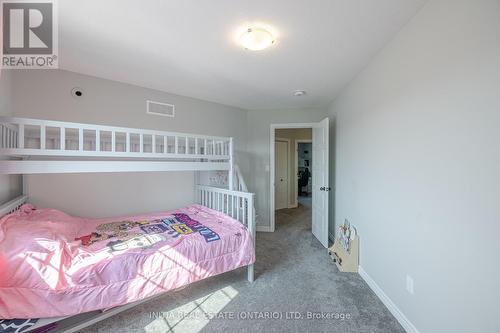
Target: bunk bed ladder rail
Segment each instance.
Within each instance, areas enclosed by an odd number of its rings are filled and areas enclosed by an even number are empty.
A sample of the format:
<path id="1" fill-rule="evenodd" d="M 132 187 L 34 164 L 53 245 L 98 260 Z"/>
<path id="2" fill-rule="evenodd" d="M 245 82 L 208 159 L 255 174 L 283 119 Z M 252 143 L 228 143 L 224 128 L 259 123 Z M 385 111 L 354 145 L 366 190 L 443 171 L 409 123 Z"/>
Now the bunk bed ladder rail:
<path id="1" fill-rule="evenodd" d="M 233 181 L 233 189 L 237 191 L 244 192 L 249 192 L 245 181 L 241 171 L 238 165 L 234 164 Z M 254 202 L 251 207 L 252 207 L 253 211 L 253 215 L 256 219 L 257 218 L 256 213 L 255 204 L 254 206 L 255 200 Z"/>
<path id="2" fill-rule="evenodd" d="M 234 180 L 234 190 L 242 192 L 248 192 L 248 190 L 247 186 L 240 169 L 238 165 L 234 165 L 234 176 L 233 174 Z"/>
<path id="3" fill-rule="evenodd" d="M 223 213 L 237 220 L 247 227 L 251 235 L 255 246 L 256 226 L 254 210 L 254 194 L 246 192 L 234 191 L 214 187 L 197 185 L 196 188 L 196 199 L 199 204 Z M 254 277 L 254 269 L 253 265 L 248 265 L 248 280 L 253 283 Z"/>

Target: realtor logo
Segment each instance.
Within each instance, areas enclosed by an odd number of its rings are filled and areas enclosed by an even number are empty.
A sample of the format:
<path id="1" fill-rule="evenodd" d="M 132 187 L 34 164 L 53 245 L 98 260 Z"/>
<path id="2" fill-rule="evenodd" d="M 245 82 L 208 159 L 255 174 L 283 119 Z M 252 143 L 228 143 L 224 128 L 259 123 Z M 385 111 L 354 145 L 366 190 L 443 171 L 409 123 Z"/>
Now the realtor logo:
<path id="1" fill-rule="evenodd" d="M 18 69 L 26 69 L 35 68 L 39 69 L 58 68 L 57 45 L 57 22 L 55 13 L 55 5 L 54 1 L 9 1 L 7 0 L 2 2 L 3 46 L 2 66 L 5 68 Z"/>

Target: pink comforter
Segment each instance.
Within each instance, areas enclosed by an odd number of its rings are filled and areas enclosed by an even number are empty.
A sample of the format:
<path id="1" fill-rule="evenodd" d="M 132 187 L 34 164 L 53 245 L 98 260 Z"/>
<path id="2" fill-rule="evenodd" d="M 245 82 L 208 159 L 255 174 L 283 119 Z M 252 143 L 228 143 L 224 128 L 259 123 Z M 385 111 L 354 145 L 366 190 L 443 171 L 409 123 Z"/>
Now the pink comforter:
<path id="1" fill-rule="evenodd" d="M 19 211 L 0 219 L 0 318 L 34 318 L 64 316 L 121 305 L 165 292 L 199 280 L 254 263 L 255 257 L 253 241 L 248 231 L 241 223 L 219 212 L 197 205 L 173 211 L 139 216 L 94 220 L 73 217 L 56 210 L 36 209 L 30 205 L 24 205 Z"/>

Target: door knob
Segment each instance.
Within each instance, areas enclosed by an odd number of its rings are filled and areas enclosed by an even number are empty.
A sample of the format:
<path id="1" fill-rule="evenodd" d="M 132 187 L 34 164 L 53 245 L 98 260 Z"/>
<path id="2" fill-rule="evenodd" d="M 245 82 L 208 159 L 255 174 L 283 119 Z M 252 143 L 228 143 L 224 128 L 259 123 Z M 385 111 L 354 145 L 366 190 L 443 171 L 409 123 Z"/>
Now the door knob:
<path id="1" fill-rule="evenodd" d="M 320 187 L 320 191 L 325 191 L 325 187 Z"/>

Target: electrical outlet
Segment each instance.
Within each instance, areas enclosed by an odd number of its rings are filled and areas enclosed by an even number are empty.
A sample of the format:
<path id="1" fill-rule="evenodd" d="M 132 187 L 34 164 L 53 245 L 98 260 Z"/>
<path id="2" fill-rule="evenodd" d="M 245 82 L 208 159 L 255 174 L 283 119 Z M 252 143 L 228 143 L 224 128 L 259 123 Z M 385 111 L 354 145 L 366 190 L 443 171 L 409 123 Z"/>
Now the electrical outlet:
<path id="1" fill-rule="evenodd" d="M 412 277 L 408 275 L 406 275 L 406 289 L 412 296 L 414 293 L 414 281 Z"/>

